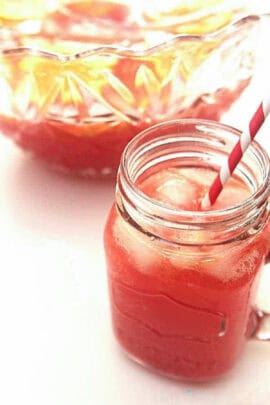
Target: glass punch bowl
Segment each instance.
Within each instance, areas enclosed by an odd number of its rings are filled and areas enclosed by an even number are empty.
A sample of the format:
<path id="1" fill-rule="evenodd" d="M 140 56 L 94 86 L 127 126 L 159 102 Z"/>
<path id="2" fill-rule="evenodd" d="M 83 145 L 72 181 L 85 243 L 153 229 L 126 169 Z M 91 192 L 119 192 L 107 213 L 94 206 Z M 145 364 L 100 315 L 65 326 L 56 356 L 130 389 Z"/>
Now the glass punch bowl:
<path id="1" fill-rule="evenodd" d="M 104 1 L 22 0 L 18 1 L 2 1 L 0 7 L 0 127 L 2 133 L 11 138 L 25 150 L 63 171 L 93 177 L 114 175 L 123 149 L 130 139 L 146 127 L 165 120 L 186 117 L 197 117 L 219 120 L 221 116 L 239 96 L 252 79 L 255 63 L 255 52 L 259 26 L 264 16 L 249 12 L 243 2 L 213 0 L 169 1 Z"/>

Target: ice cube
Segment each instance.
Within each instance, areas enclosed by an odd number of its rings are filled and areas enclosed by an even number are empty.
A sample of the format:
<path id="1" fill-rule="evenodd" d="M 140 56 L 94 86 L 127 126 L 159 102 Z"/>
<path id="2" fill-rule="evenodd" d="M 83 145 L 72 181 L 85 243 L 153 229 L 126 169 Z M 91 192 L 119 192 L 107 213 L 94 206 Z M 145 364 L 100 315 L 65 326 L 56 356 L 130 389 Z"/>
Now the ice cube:
<path id="1" fill-rule="evenodd" d="M 242 250 L 238 249 L 232 249 L 224 250 L 224 247 L 220 247 L 199 245 L 191 247 L 184 246 L 180 249 L 178 254 L 171 254 L 169 257 L 170 261 L 175 268 L 179 270 L 191 270 L 210 275 L 217 279 L 226 281 L 237 276 L 238 261 L 240 260 Z M 200 238 L 201 233 L 199 233 L 197 238 Z M 197 243 L 201 243 L 199 239 Z"/>
<path id="2" fill-rule="evenodd" d="M 240 180 L 233 178 L 231 178 L 227 183 L 214 204 L 213 203 L 212 209 L 215 210 L 227 208 L 232 207 L 238 204 L 248 198 L 251 194 L 251 192 L 247 185 L 240 181 Z"/>
<path id="3" fill-rule="evenodd" d="M 204 168 L 180 167 L 173 167 L 161 171 L 153 175 L 147 179 L 141 184 L 139 186 L 143 192 L 152 198 L 163 203 L 168 206 L 180 209 L 189 210 L 198 210 L 200 207 L 200 201 L 204 196 L 211 184 L 215 176 L 215 172 Z"/>
<path id="4" fill-rule="evenodd" d="M 139 186 L 139 187 L 144 193 L 152 198 L 157 199 L 158 189 L 158 188 L 164 184 L 169 180 L 178 178 L 178 176 L 174 171 L 173 169 L 169 168 L 170 169 L 162 170 L 150 176 L 141 183 L 137 185 Z"/>
<path id="5" fill-rule="evenodd" d="M 151 239 L 137 230 L 129 224 L 125 222 L 122 218 L 118 217 L 115 222 L 113 232 L 114 232 L 114 236 L 119 246 L 125 250 L 129 254 L 131 262 L 135 264 L 138 270 L 142 272 L 150 272 L 155 270 L 156 266 L 158 266 L 161 260 L 161 256 L 159 253 L 158 245 L 157 247 L 158 242 Z"/>
<path id="6" fill-rule="evenodd" d="M 206 257 L 202 264 L 201 268 L 204 273 L 210 274 L 221 280 L 226 281 L 234 279 L 241 277 L 245 274 L 255 274 L 260 265 L 261 255 L 252 242 L 251 247 L 240 245 L 225 249 L 220 247 L 213 248 L 213 252 L 209 254 L 208 258 Z"/>
<path id="7" fill-rule="evenodd" d="M 194 249 L 186 247 L 180 249 L 179 252 L 173 252 L 168 256 L 170 261 L 173 266 L 177 271 L 186 270 L 190 270 L 199 271 L 200 269 L 200 259 L 198 254 L 199 250 L 199 248 L 197 249 L 197 253 L 194 252 Z"/>
<path id="8" fill-rule="evenodd" d="M 209 254 L 209 256 L 205 256 L 204 260 L 202 260 L 201 271 L 206 274 L 213 276 L 220 280 L 227 281 L 235 277 L 235 268 L 237 261 L 238 257 L 237 253 L 229 251 L 225 251 L 213 254 Z"/>
<path id="9" fill-rule="evenodd" d="M 172 207 L 178 208 L 186 210 L 192 210 L 196 208 L 198 202 L 197 195 L 197 188 L 191 183 L 183 177 L 181 178 L 177 178 L 168 180 L 157 189 L 157 199 Z"/>
<path id="10" fill-rule="evenodd" d="M 207 187 L 209 188 L 213 181 L 216 175 L 216 172 L 212 170 L 204 168 L 183 167 L 176 170 L 180 171 L 179 172 L 181 176 L 183 176 L 190 181 L 197 184 L 199 186 Z"/>

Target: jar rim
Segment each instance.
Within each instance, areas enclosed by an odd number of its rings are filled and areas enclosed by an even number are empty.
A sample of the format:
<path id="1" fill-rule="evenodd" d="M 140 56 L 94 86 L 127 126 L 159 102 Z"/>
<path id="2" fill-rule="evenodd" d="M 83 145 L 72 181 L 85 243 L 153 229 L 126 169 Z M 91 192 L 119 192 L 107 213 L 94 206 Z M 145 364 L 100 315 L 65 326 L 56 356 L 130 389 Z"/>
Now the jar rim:
<path id="1" fill-rule="evenodd" d="M 177 120 L 167 121 L 153 126 L 143 131 L 136 136 L 131 141 L 126 147 L 122 155 L 118 175 L 118 183 L 123 180 L 125 190 L 132 198 L 134 197 L 137 205 L 141 206 L 146 205 L 155 212 L 157 210 L 159 213 L 158 218 L 184 218 L 184 223 L 200 223 L 216 221 L 219 223 L 230 218 L 235 218 L 240 213 L 252 211 L 266 202 L 270 189 L 270 160 L 265 150 L 254 140 L 249 147 L 249 152 L 258 157 L 264 166 L 264 176 L 258 188 L 255 192 L 251 193 L 249 197 L 234 205 L 226 208 L 213 210 L 199 211 L 190 211 L 168 206 L 148 196 L 140 190 L 133 180 L 129 169 L 129 165 L 132 156 L 136 151 L 136 146 L 148 135 L 154 131 L 161 130 L 171 126 L 192 125 L 196 128 L 196 125 L 205 126 L 210 128 L 239 136 L 241 135 L 241 131 L 229 125 L 209 120 L 201 119 L 186 118 Z"/>

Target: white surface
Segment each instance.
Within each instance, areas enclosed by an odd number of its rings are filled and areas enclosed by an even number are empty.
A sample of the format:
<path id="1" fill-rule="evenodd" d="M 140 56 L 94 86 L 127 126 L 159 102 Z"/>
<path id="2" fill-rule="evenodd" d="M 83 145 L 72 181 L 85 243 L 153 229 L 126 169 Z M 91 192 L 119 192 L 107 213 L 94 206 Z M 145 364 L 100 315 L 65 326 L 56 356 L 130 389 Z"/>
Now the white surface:
<path id="1" fill-rule="evenodd" d="M 266 405 L 270 403 L 270 343 L 249 343 L 244 355 L 232 372 L 225 378 L 215 383 L 195 385 L 175 382 L 155 375 L 132 363 L 121 353 L 112 336 L 107 291 L 106 276 L 102 241 L 103 225 L 113 198 L 113 185 L 69 178 L 50 171 L 20 152 L 8 139 L 0 137 L 0 236 L 1 248 L 0 295 L 0 404 L 7 405 L 157 405 L 208 405 L 214 403 L 221 405 Z M 226 122 L 241 125 L 249 115 L 245 112 L 252 109 L 246 97 L 234 109 L 235 113 L 225 116 Z M 261 137 L 270 154 L 270 129 Z"/>

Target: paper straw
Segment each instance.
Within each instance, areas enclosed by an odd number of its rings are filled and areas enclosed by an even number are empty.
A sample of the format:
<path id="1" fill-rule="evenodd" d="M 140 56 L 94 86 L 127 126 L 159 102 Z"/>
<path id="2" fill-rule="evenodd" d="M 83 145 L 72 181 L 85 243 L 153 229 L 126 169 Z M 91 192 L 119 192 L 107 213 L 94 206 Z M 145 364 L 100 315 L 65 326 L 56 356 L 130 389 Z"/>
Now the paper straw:
<path id="1" fill-rule="evenodd" d="M 262 101 L 256 110 L 248 124 L 248 128 L 244 131 L 242 133 L 238 141 L 229 155 L 227 161 L 221 168 L 210 188 L 207 194 L 202 201 L 202 207 L 206 209 L 213 205 L 216 200 L 221 192 L 223 190 L 224 186 L 231 176 L 234 170 L 241 159 L 245 151 L 253 140 L 270 112 L 270 98 Z"/>

